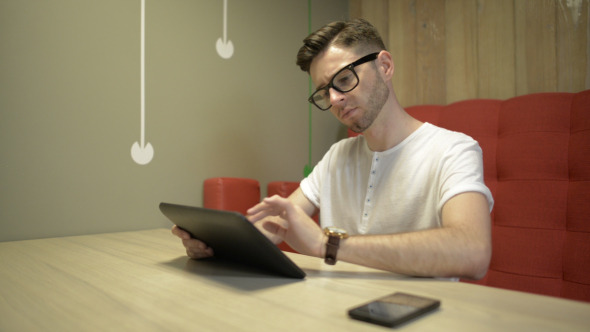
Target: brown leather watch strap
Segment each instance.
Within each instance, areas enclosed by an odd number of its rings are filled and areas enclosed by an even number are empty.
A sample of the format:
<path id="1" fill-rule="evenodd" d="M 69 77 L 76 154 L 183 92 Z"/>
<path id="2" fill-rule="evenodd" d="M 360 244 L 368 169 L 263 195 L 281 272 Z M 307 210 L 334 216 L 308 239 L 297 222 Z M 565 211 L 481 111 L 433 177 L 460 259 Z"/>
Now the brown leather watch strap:
<path id="1" fill-rule="evenodd" d="M 331 265 L 335 265 L 335 264 L 337 260 L 337 254 L 339 247 L 340 241 L 340 237 L 336 236 L 328 236 L 328 241 L 326 246 L 325 263 Z"/>

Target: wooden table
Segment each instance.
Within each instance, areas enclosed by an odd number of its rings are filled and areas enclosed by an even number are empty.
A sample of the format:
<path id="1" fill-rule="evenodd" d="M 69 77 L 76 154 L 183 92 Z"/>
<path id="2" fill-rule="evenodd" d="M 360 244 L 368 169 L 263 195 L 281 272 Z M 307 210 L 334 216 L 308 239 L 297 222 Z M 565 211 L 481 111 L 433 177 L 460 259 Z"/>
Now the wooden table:
<path id="1" fill-rule="evenodd" d="M 409 278 L 341 262 L 334 266 L 327 266 L 320 259 L 294 254 L 288 255 L 309 274 L 306 279 L 297 281 L 241 269 L 215 261 L 196 261 L 188 259 L 180 242 L 166 229 L 0 243 L 0 331 L 321 331 L 383 331 L 387 329 L 351 319 L 346 315 L 349 308 L 396 291 L 402 291 L 438 299 L 442 302 L 440 310 L 396 329 L 412 331 L 577 331 L 590 331 L 590 304 L 463 283 L 420 278 Z"/>

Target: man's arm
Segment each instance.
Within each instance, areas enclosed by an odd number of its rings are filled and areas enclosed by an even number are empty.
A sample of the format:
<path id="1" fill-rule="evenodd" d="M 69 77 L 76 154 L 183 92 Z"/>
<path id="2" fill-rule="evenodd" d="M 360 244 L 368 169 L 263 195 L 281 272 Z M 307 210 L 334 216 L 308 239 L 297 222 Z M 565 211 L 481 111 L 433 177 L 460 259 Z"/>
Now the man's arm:
<path id="1" fill-rule="evenodd" d="M 460 277 L 478 279 L 484 276 L 487 271 L 491 255 L 491 231 L 489 209 L 485 196 L 479 193 L 470 192 L 457 195 L 449 200 L 443 208 L 442 215 L 443 224 L 441 228 L 397 234 L 362 236 L 353 236 L 341 241 L 337 256 L 339 260 L 407 275 L 437 277 Z M 288 200 L 277 197 L 268 198 L 250 210 L 251 221 L 263 220 L 270 215 L 282 216 L 282 224 L 273 224 L 271 232 L 278 234 L 299 252 L 321 258 L 325 257 L 325 245 L 328 239 L 307 214 L 308 202 L 299 189 Z M 264 227 L 270 230 L 272 226 L 268 225 Z"/>
<path id="2" fill-rule="evenodd" d="M 297 188 L 288 198 L 292 203 L 298 206 L 309 216 L 311 216 L 315 214 L 318 210 L 314 204 L 308 199 L 305 196 L 302 191 L 301 188 Z"/>
<path id="3" fill-rule="evenodd" d="M 491 230 L 489 209 L 487 200 L 483 194 L 472 192 L 467 192 L 453 197 L 444 206 L 442 212 L 442 227 L 434 229 L 398 234 L 365 236 L 353 236 L 341 241 L 337 257 L 340 260 L 403 274 L 416 276 L 457 277 L 480 279 L 486 274 L 491 257 Z M 321 257 L 325 254 L 322 250 Z"/>

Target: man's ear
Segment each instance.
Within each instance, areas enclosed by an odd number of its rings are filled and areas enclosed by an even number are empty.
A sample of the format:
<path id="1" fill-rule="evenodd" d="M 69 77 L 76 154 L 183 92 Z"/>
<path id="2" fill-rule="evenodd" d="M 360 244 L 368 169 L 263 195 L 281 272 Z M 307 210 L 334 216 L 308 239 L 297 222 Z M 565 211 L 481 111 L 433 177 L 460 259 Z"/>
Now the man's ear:
<path id="1" fill-rule="evenodd" d="M 377 60 L 379 72 L 383 75 L 385 79 L 390 80 L 392 79 L 394 72 L 394 63 L 391 54 L 387 51 L 384 50 L 379 53 Z"/>

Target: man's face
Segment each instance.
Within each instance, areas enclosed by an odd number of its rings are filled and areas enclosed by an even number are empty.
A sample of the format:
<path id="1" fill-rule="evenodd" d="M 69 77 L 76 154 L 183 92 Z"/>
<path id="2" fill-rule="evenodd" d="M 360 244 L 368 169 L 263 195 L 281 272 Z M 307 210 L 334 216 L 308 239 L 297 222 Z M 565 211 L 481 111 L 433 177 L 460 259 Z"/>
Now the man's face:
<path id="1" fill-rule="evenodd" d="M 330 111 L 339 121 L 356 132 L 362 132 L 370 127 L 379 114 L 389 95 L 389 90 L 376 69 L 373 61 L 354 67 L 359 79 L 359 84 L 354 90 L 343 93 L 331 88 L 329 89 L 331 106 Z M 312 62 L 310 68 L 311 80 L 318 89 L 329 84 L 335 74 L 344 67 L 357 60 L 367 54 L 360 54 L 340 47 L 330 46 L 316 57 Z"/>

